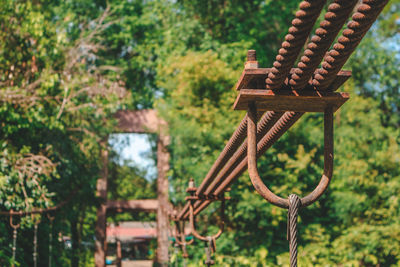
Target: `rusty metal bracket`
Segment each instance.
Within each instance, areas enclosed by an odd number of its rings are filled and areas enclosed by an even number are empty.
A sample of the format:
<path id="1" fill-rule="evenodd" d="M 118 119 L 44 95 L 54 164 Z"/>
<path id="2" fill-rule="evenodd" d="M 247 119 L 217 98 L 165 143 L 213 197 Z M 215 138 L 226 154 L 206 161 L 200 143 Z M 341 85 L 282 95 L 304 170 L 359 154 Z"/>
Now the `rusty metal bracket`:
<path id="1" fill-rule="evenodd" d="M 222 192 L 222 194 L 214 195 L 211 198 L 207 195 L 199 195 L 201 196 L 196 195 L 197 188 L 195 187 L 194 180 L 190 179 L 188 188 L 186 191 L 191 194 L 186 199 L 189 205 L 189 221 L 192 235 L 196 238 L 200 240 L 205 242 L 205 246 L 206 258 L 205 264 L 208 266 L 215 264 L 214 260 L 212 258 L 212 254 L 214 254 L 216 250 L 216 241 L 221 235 L 224 229 L 225 224 L 224 220 L 225 204 L 225 200 L 231 199 L 229 197 L 225 197 Z M 216 234 L 207 236 L 202 236 L 196 229 L 194 210 L 194 205 L 196 201 L 200 199 L 210 201 L 221 201 L 220 213 L 221 219 L 218 232 Z"/>
<path id="2" fill-rule="evenodd" d="M 200 198 L 197 196 L 195 196 L 196 188 L 194 185 L 194 181 L 192 178 L 189 183 L 189 187 L 187 191 L 192 195 L 186 199 L 189 205 L 189 221 L 191 229 L 191 234 L 192 232 L 193 236 L 202 241 L 208 242 L 210 239 L 214 240 L 218 239 L 221 235 L 224 229 L 225 222 L 224 222 L 225 200 L 229 199 L 229 198 L 222 195 L 222 194 L 214 197 L 213 200 L 217 200 L 221 201 L 220 213 L 221 219 L 220 223 L 219 224 L 219 231 L 215 234 L 211 236 L 203 236 L 197 232 L 194 217 L 195 217 L 194 212 L 194 202 Z M 214 251 L 212 252 L 215 252 L 215 247 L 214 245 Z"/>
<path id="3" fill-rule="evenodd" d="M 220 228 L 217 233 L 211 236 L 203 236 L 198 233 L 196 229 L 196 226 L 194 218 L 194 210 L 192 201 L 189 201 L 189 220 L 191 228 L 191 232 L 193 236 L 202 241 L 208 241 L 210 237 L 215 240 L 219 238 L 221 235 L 224 229 L 225 224 L 224 220 L 225 200 L 221 200 L 221 220 L 219 224 L 219 228 Z"/>
<path id="4" fill-rule="evenodd" d="M 191 245 L 194 241 L 194 239 L 189 240 L 187 243 L 184 228 L 185 230 L 184 221 L 180 220 L 182 221 L 175 220 L 175 231 L 172 233 L 174 233 L 175 243 L 179 245 L 181 247 L 183 255 L 183 258 L 188 258 L 189 256 L 186 249 L 187 245 Z"/>
<path id="5" fill-rule="evenodd" d="M 17 233 L 19 226 L 20 228 L 20 223 L 16 224 L 13 223 L 13 215 L 10 215 L 10 225 L 13 229 L 13 236 L 12 253 L 12 261 L 11 266 L 13 267 L 15 266 L 16 252 L 16 248 L 17 242 L 16 244 L 17 238 Z M 11 212 L 13 211 L 12 209 Z"/>
<path id="6" fill-rule="evenodd" d="M 256 135 L 257 121 L 257 109 L 254 102 L 249 104 L 248 113 L 248 154 L 248 165 L 249 175 L 252 183 L 257 192 L 269 202 L 277 206 L 287 209 L 289 208 L 289 200 L 276 195 L 265 185 L 260 177 L 257 167 L 257 139 Z M 308 206 L 314 202 L 324 193 L 328 186 L 332 177 L 333 171 L 333 111 L 332 107 L 327 107 L 324 112 L 324 171 L 319 183 L 315 189 L 309 194 L 301 199 L 301 207 Z"/>
<path id="7" fill-rule="evenodd" d="M 18 229 L 20 227 L 20 223 L 16 224 L 13 222 L 13 216 L 11 213 L 10 218 L 10 226 L 14 229 Z M 13 210 L 10 211 L 13 212 Z"/>

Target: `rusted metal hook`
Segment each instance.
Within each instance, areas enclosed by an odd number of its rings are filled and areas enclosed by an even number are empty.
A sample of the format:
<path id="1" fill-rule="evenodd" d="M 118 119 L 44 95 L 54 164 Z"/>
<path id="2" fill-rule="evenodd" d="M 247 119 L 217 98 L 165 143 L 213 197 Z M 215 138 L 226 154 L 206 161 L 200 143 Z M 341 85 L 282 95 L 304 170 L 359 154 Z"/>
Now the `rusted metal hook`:
<path id="1" fill-rule="evenodd" d="M 10 219 L 10 225 L 13 229 L 13 237 L 12 254 L 12 262 L 11 266 L 14 267 L 15 265 L 16 254 L 17 236 L 17 231 L 20 226 L 20 223 L 16 224 L 13 223 L 13 216 L 12 214 L 13 210 L 11 210 Z"/>
<path id="2" fill-rule="evenodd" d="M 214 240 L 218 239 L 221 235 L 224 229 L 225 222 L 224 221 L 224 213 L 225 205 L 224 200 L 221 200 L 221 218 L 222 218 L 220 222 L 219 227 L 220 228 L 217 233 L 211 236 L 203 236 L 198 233 L 196 229 L 196 226 L 194 218 L 194 210 L 192 202 L 189 207 L 189 219 L 191 230 L 191 234 L 192 232 L 193 236 L 202 241 L 209 241 L 210 237 L 211 238 Z"/>
<path id="3" fill-rule="evenodd" d="M 257 192 L 269 202 L 279 207 L 289 209 L 289 200 L 275 195 L 262 181 L 258 172 L 257 165 L 257 139 L 256 135 L 257 123 L 257 109 L 254 103 L 250 103 L 248 109 L 248 124 L 247 128 L 248 138 L 248 149 L 247 153 L 248 159 L 248 169 L 250 178 L 253 185 Z M 333 109 L 329 107 L 324 110 L 324 171 L 319 183 L 315 189 L 309 194 L 301 199 L 301 203 L 300 207 L 304 207 L 309 205 L 316 201 L 324 192 L 327 188 L 332 177 L 333 171 Z"/>
<path id="4" fill-rule="evenodd" d="M 20 227 L 20 223 L 16 224 L 13 223 L 13 215 L 10 215 L 10 226 L 15 230 L 19 228 Z M 14 210 L 11 210 L 11 214 L 13 211 Z"/>
<path id="5" fill-rule="evenodd" d="M 194 195 L 196 191 L 196 189 L 194 186 L 194 182 L 192 178 L 189 183 L 189 187 L 187 190 L 191 195 L 192 196 L 186 198 L 189 204 L 189 221 L 191 229 L 191 234 L 192 232 L 193 236 L 202 241 L 209 241 L 210 238 L 214 240 L 218 239 L 221 235 L 224 229 L 225 224 L 224 219 L 225 203 L 225 199 L 229 199 L 223 196 L 223 195 L 215 198 L 214 200 L 219 200 L 221 201 L 221 205 L 220 212 L 221 220 L 219 224 L 219 231 L 215 234 L 211 236 L 203 236 L 201 235 L 197 232 L 194 217 L 194 202 L 199 199 L 198 198 L 198 197 Z"/>
<path id="6" fill-rule="evenodd" d="M 184 259 L 189 257 L 186 247 L 194 242 L 194 239 L 189 240 L 191 241 L 186 241 L 186 238 L 184 229 L 185 229 L 184 225 L 184 221 L 175 221 L 175 228 L 174 235 L 176 244 L 177 244 L 181 247 Z"/>

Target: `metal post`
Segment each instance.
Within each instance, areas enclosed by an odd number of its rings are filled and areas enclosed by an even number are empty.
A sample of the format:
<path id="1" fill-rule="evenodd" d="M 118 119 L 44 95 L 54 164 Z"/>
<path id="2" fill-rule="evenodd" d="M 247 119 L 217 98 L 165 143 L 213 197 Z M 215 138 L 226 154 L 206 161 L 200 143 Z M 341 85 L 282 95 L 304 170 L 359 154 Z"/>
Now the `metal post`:
<path id="1" fill-rule="evenodd" d="M 105 143 L 102 143 L 103 148 L 101 152 L 102 167 L 101 174 L 97 184 L 97 193 L 99 198 L 101 202 L 97 210 L 97 219 L 95 231 L 96 240 L 95 241 L 95 267 L 105 267 L 105 262 L 106 252 L 105 254 L 106 246 L 106 218 L 107 208 L 106 204 L 107 198 L 107 192 L 108 162 L 108 151 Z"/>
<path id="2" fill-rule="evenodd" d="M 168 266 L 168 244 L 169 246 L 168 237 L 168 231 L 169 227 L 168 212 L 169 205 L 168 198 L 168 181 L 167 172 L 169 168 L 169 154 L 165 146 L 165 141 L 163 137 L 159 135 L 157 146 L 157 166 L 158 172 L 157 187 L 158 199 L 157 222 L 157 264 L 164 267 Z"/>

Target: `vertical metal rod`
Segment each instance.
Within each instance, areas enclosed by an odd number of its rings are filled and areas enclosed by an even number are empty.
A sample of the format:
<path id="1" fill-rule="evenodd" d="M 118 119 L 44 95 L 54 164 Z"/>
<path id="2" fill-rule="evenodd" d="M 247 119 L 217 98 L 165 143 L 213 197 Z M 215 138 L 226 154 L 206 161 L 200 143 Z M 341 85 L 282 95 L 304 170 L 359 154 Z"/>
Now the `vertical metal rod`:
<path id="1" fill-rule="evenodd" d="M 34 267 L 37 267 L 37 237 L 38 225 L 36 222 L 34 225 L 34 232 L 33 249 L 33 259 Z"/>
<path id="2" fill-rule="evenodd" d="M 117 267 L 121 267 L 122 265 L 122 255 L 121 242 L 118 238 L 117 243 Z"/>
<path id="3" fill-rule="evenodd" d="M 214 263 L 211 256 L 212 251 L 211 250 L 211 242 L 213 241 L 206 241 L 205 244 L 206 242 L 205 251 L 206 255 L 206 259 L 205 263 L 208 267 L 214 264 Z"/>
<path id="4" fill-rule="evenodd" d="M 52 265 L 52 242 L 53 236 L 52 231 L 53 225 L 51 221 L 49 231 L 49 257 L 48 261 L 49 267 L 53 266 Z"/>
<path id="5" fill-rule="evenodd" d="M 187 250 L 186 247 L 186 239 L 185 232 L 184 221 L 181 221 L 181 231 L 180 229 L 181 233 L 181 241 L 183 245 L 182 246 L 182 252 L 183 254 L 182 253 L 183 258 L 187 258 L 188 256 Z"/>
<path id="6" fill-rule="evenodd" d="M 324 115 L 324 170 L 327 175 L 331 177 L 333 174 L 334 146 L 334 138 L 333 140 L 334 133 L 333 112 L 333 108 L 328 106 L 325 110 Z"/>
<path id="7" fill-rule="evenodd" d="M 16 266 L 15 265 L 16 253 L 16 249 L 17 233 L 17 229 L 16 226 L 13 230 L 13 239 L 12 256 L 12 267 Z"/>

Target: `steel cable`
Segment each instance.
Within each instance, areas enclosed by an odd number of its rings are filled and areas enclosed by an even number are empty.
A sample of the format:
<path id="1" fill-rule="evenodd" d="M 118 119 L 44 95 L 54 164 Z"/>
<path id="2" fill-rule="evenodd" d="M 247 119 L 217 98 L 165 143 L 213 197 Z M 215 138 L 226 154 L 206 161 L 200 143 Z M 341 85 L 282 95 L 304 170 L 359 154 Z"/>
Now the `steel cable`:
<path id="1" fill-rule="evenodd" d="M 241 162 L 246 156 L 247 150 L 247 142 L 244 142 L 232 157 L 228 164 L 224 167 L 216 178 L 206 191 L 206 195 L 212 194 L 213 192 L 222 182 L 235 168 L 237 164 Z M 283 114 L 283 112 L 266 112 L 258 124 L 257 130 L 257 134 L 258 138 L 263 137 L 279 119 Z M 247 130 L 247 123 L 246 125 L 246 132 Z M 245 118 L 247 119 L 247 114 Z"/>
<path id="2" fill-rule="evenodd" d="M 291 69 L 297 58 L 297 57 L 307 38 L 326 1 L 315 1 L 308 0 L 300 2 L 299 9 L 296 13 L 295 18 L 292 21 L 292 25 L 289 29 L 289 33 L 285 36 L 285 40 L 282 44 L 275 61 L 266 81 L 266 88 L 272 90 L 280 88 L 287 77 Z"/>
<path id="3" fill-rule="evenodd" d="M 247 114 L 237 128 L 234 133 L 217 159 L 198 188 L 196 194 L 199 195 L 203 194 L 203 193 L 212 180 L 224 166 L 238 148 L 243 142 L 246 137 L 247 125 Z"/>
<path id="4" fill-rule="evenodd" d="M 324 20 L 320 23 L 320 27 L 315 32 L 316 35 L 313 36 L 310 43 L 308 43 L 307 48 L 304 52 L 294 72 L 291 76 L 289 83 L 295 90 L 304 88 L 308 83 L 312 75 L 337 35 L 353 9 L 358 0 L 336 0 L 328 6 L 328 11 L 324 16 Z"/>
<path id="5" fill-rule="evenodd" d="M 335 77 L 336 75 L 372 24 L 385 5 L 387 4 L 388 0 L 363 0 L 363 4 L 358 7 L 357 11 L 352 17 L 352 21 L 348 24 L 347 28 L 334 46 L 332 50 L 327 53 L 322 64 L 322 68 L 318 69 L 312 82 L 319 89 L 326 89 Z M 267 89 L 276 89 L 280 87 L 287 76 L 293 63 L 296 59 L 297 55 L 305 41 L 313 24 L 313 17 L 317 18 L 319 13 L 322 8 L 324 1 L 313 2 L 303 1 L 300 5 L 300 9 L 296 14 L 296 18 L 292 22 L 292 26 L 287 34 L 271 71 L 266 81 L 267 85 Z M 333 38 L 330 31 L 337 30 L 338 26 L 347 16 L 337 10 L 341 8 L 349 12 L 351 4 L 355 1 L 347 1 L 348 5 L 343 4 L 346 1 L 336 1 L 336 4 L 342 4 L 328 7 L 329 11 L 325 17 L 325 22 L 321 23 L 320 28 L 316 32 L 317 37 L 313 37 L 309 49 L 305 51 L 304 56 L 309 58 L 302 57 L 301 61 L 305 65 L 299 64 L 299 69 L 308 64 L 315 63 L 313 57 L 321 57 L 320 50 L 326 50 L 316 47 L 320 41 L 322 46 L 322 36 L 327 33 L 331 34 L 328 39 Z M 243 173 L 247 166 L 246 157 L 242 158 L 239 153 L 234 164 L 228 167 L 221 165 L 220 172 L 214 181 L 205 189 L 207 193 L 211 193 L 217 195 L 225 190 L 236 179 Z M 266 135 L 258 143 L 257 155 L 262 154 L 267 149 L 304 114 L 303 113 L 293 112 L 285 112 L 285 118 L 282 117 Z M 209 200 L 196 201 L 195 208 L 196 214 L 208 206 L 212 202 Z M 185 220 L 188 216 L 188 205 L 185 206 L 178 217 Z M 303 75 L 298 69 L 294 74 L 294 81 L 299 76 Z M 242 150 L 242 145 L 238 150 Z M 235 154 L 231 157 L 235 159 Z M 232 161 L 228 161 L 228 166 Z M 227 171 L 222 171 L 227 167 Z M 221 175 L 221 180 L 217 177 Z M 214 188 L 215 184 L 219 187 Z M 297 54 L 293 52 L 297 50 Z M 303 77 L 302 79 L 309 80 Z"/>
<path id="6" fill-rule="evenodd" d="M 287 226 L 288 227 L 287 232 L 287 239 L 289 240 L 290 262 L 290 267 L 297 267 L 297 253 L 298 255 L 297 247 L 297 243 L 298 231 L 297 226 L 298 212 L 301 205 L 301 201 L 299 197 L 295 194 L 291 194 L 288 199 L 289 199 L 288 219 Z"/>
<path id="7" fill-rule="evenodd" d="M 339 38 L 337 42 L 333 47 L 333 49 L 329 51 L 325 57 L 321 68 L 316 71 L 316 74 L 313 80 L 313 85 L 319 89 L 326 89 L 346 62 L 350 56 L 374 22 L 379 14 L 388 2 L 388 0 L 363 0 L 361 5 L 357 8 L 357 12 L 353 14 L 352 19 L 347 25 L 347 27 Z"/>
<path id="8" fill-rule="evenodd" d="M 212 194 L 215 189 L 220 185 L 227 176 L 229 176 L 236 167 L 246 156 L 247 147 L 247 143 L 243 143 L 231 157 L 229 160 L 218 174 L 209 184 L 204 193 L 206 195 Z M 266 112 L 261 118 L 257 128 L 257 133 L 258 137 L 263 137 L 268 131 L 279 119 L 282 116 L 283 112 Z M 186 204 L 177 217 L 180 219 L 188 217 L 189 204 Z M 195 209 L 202 205 L 202 201 L 197 201 L 194 205 Z M 246 119 L 246 124 L 243 128 L 246 136 L 247 126 L 247 114 L 244 119 Z M 200 191 L 197 189 L 196 194 Z M 240 125 L 244 124 L 242 119 L 242 123 Z"/>

